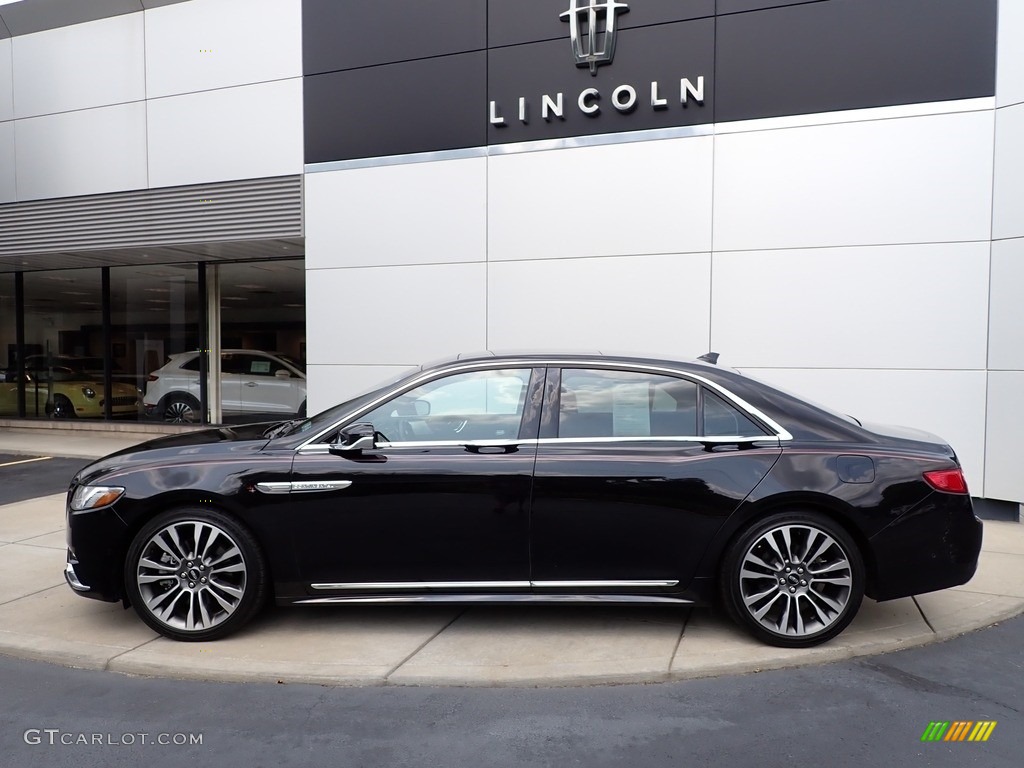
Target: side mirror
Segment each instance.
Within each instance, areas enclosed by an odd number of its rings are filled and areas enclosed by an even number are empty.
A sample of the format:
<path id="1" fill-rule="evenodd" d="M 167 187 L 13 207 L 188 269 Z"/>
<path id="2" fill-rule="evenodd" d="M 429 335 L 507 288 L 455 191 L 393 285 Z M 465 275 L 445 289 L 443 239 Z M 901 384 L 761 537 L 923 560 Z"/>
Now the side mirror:
<path id="1" fill-rule="evenodd" d="M 375 435 L 376 431 L 373 425 L 369 423 L 357 423 L 343 429 L 337 442 L 330 445 L 328 450 L 333 454 L 340 455 L 355 453 L 376 448 Z"/>
<path id="2" fill-rule="evenodd" d="M 277 370 L 274 374 L 276 378 L 284 379 L 288 379 L 292 378 L 291 373 L 286 369 L 281 368 Z"/>

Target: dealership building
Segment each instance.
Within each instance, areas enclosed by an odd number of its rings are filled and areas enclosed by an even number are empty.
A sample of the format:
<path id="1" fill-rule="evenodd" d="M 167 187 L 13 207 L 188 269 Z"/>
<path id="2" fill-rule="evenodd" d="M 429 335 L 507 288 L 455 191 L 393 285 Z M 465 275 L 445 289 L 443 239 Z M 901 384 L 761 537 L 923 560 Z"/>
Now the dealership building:
<path id="1" fill-rule="evenodd" d="M 279 351 L 305 366 L 310 413 L 416 364 L 460 352 L 525 348 L 621 351 L 689 359 L 713 349 L 725 364 L 868 421 L 907 424 L 942 435 L 957 449 L 975 497 L 1024 503 L 1024 476 L 1013 457 L 1024 417 L 1024 0 L 0 0 L 0 283 L 1 425 L 52 418 L 53 361 L 89 358 L 106 397 L 94 420 L 111 420 L 110 387 L 121 381 L 144 391 L 170 354 L 207 349 L 199 411 L 216 424 L 231 410 L 218 367 L 242 350 Z"/>

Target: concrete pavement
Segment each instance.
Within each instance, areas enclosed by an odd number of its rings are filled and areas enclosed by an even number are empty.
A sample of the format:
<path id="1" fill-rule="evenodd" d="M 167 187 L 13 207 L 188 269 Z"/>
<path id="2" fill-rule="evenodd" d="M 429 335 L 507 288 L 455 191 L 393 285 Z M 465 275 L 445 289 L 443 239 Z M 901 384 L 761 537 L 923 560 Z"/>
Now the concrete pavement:
<path id="1" fill-rule="evenodd" d="M 324 607 L 269 610 L 235 636 L 213 643 L 176 643 L 153 634 L 130 610 L 77 597 L 64 583 L 64 496 L 57 494 L 0 507 L 0 653 L 77 667 L 165 677 L 233 681 L 271 681 L 362 686 L 380 685 L 553 686 L 664 681 L 823 663 L 935 642 L 1024 612 L 1024 524 L 986 521 L 983 552 L 977 576 L 964 587 L 885 603 L 866 600 L 856 620 L 843 634 L 823 647 L 805 650 L 778 649 L 757 643 L 716 612 L 706 609 L 575 606 L 449 607 L 423 606 Z M 136 433 L 69 433 L 64 431 L 1 429 L 0 452 L 40 455 L 103 455 L 151 435 Z"/>

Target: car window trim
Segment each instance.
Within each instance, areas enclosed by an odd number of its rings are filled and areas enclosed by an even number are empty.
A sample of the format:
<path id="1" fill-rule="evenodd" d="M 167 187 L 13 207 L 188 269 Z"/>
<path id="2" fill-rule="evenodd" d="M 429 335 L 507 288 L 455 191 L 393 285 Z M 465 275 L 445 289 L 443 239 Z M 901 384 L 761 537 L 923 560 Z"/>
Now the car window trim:
<path id="1" fill-rule="evenodd" d="M 607 370 L 624 370 L 659 373 L 692 380 L 707 386 L 743 411 L 764 423 L 774 434 L 753 438 L 708 438 L 696 436 L 684 440 L 688 442 L 727 442 L 790 441 L 794 438 L 789 431 L 755 407 L 719 384 L 698 374 L 646 363 L 619 363 L 612 361 L 549 358 L 545 359 L 513 359 L 479 361 L 423 372 L 361 407 L 344 415 L 295 448 L 295 452 L 307 453 L 324 438 L 390 399 L 431 381 L 448 375 L 478 370 L 499 370 L 519 368 L 557 367 L 562 368 L 599 368 Z M 623 440 L 628 438 L 543 438 L 549 440 L 593 441 L 598 440 Z M 639 438 L 645 440 L 679 440 L 685 438 L 672 436 Z M 423 443 L 410 442 L 402 444 L 422 447 Z M 327 446 L 324 442 L 322 450 L 313 452 L 327 452 Z M 458 441 L 450 441 L 454 445 L 463 445 Z"/>

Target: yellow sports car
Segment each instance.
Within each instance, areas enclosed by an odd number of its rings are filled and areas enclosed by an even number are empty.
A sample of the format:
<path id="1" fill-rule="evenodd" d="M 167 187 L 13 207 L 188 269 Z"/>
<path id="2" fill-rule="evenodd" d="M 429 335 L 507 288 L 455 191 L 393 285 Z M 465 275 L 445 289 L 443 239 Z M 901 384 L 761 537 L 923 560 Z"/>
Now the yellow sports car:
<path id="1" fill-rule="evenodd" d="M 34 355 L 27 358 L 24 381 L 26 416 L 48 416 L 54 418 L 103 418 L 105 414 L 105 396 L 102 374 L 90 369 L 88 363 L 94 359 L 61 355 L 57 356 Z M 140 394 L 136 387 L 115 381 L 112 385 L 112 414 L 116 417 L 138 416 L 140 408 Z M 18 416 L 18 376 L 16 370 L 8 370 L 0 387 L 0 416 Z"/>

